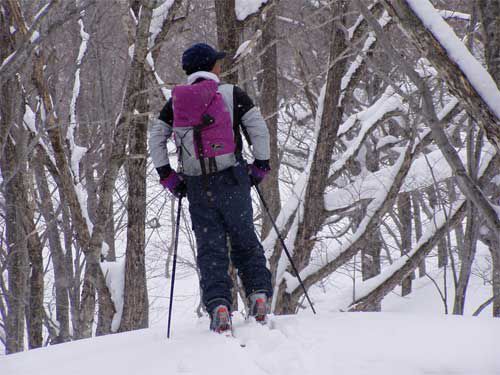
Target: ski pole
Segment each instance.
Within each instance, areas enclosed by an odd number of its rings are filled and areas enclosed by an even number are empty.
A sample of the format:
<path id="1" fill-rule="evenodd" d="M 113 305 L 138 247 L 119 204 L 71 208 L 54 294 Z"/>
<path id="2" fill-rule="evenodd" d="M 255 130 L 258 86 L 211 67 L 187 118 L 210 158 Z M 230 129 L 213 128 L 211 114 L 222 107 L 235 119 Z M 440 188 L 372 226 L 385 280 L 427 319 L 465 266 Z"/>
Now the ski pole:
<path id="1" fill-rule="evenodd" d="M 305 287 L 298 271 L 292 259 L 291 255 L 286 246 L 283 238 L 280 233 L 278 228 L 271 214 L 268 206 L 258 186 L 254 185 L 255 188 L 264 207 L 264 208 L 268 215 L 278 236 L 278 237 L 291 265 L 294 272 L 303 290 L 307 300 L 314 314 L 316 314 L 315 308 L 314 308 L 310 298 Z"/>
<path id="2" fill-rule="evenodd" d="M 174 246 L 173 263 L 172 267 L 171 284 L 170 293 L 169 310 L 168 321 L 167 338 L 170 338 L 172 312 L 174 291 L 175 277 L 177 258 L 177 253 L 179 237 L 180 218 L 181 214 L 182 200 L 182 194 L 180 198 L 179 198 L 177 215 L 175 233 Z"/>

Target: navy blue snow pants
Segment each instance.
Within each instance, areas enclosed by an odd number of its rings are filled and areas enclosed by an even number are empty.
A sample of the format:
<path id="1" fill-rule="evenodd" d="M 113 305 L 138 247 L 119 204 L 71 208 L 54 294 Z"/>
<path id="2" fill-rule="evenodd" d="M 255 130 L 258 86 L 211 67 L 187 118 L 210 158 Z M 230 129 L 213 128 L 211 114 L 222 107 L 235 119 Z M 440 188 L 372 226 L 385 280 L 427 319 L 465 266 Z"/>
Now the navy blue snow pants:
<path id="1" fill-rule="evenodd" d="M 232 282 L 228 272 L 229 258 L 226 233 L 231 241 L 231 260 L 237 270 L 247 296 L 255 292 L 264 292 L 270 297 L 272 293 L 271 274 L 267 268 L 263 248 L 255 232 L 253 220 L 253 212 L 250 191 L 250 180 L 245 166 L 240 164 L 234 167 L 207 176 L 185 177 L 191 218 L 197 244 L 197 263 L 201 276 L 202 301 L 209 312 L 219 304 L 224 304 L 230 307 L 232 302 L 231 294 Z"/>

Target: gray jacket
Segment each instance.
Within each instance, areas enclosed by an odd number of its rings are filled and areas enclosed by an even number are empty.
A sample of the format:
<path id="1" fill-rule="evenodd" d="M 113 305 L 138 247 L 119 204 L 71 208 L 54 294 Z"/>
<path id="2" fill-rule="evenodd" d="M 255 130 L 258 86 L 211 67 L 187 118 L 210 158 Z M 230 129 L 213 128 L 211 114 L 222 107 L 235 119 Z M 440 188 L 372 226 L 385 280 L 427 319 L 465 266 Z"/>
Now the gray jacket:
<path id="1" fill-rule="evenodd" d="M 241 130 L 247 134 L 251 143 L 254 158 L 260 160 L 269 160 L 270 156 L 269 131 L 260 111 L 255 107 L 252 101 L 245 92 L 236 86 L 228 84 L 220 84 L 218 90 L 222 96 L 230 114 L 233 125 L 233 131 L 237 130 L 235 136 L 237 148 L 236 153 L 240 153 L 242 148 L 242 140 L 238 127 L 241 126 Z M 150 129 L 149 146 L 152 159 L 155 167 L 158 168 L 170 165 L 167 150 L 167 141 L 175 131 L 175 141 L 181 157 L 182 173 L 191 176 L 198 176 L 202 174 L 200 162 L 195 156 L 193 132 L 191 127 L 173 127 L 173 111 L 171 98 L 161 111 L 159 118 L 152 121 Z M 237 161 L 234 153 L 215 157 L 218 171 L 223 170 L 235 165 Z M 208 171 L 208 159 L 206 165 Z"/>

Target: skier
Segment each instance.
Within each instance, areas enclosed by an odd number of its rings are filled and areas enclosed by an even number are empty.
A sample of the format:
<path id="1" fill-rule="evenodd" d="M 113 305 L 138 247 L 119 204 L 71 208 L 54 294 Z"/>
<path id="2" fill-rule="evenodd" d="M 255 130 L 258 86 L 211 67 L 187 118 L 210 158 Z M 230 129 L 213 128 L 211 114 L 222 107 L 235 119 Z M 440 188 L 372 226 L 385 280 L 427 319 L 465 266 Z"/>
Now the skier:
<path id="1" fill-rule="evenodd" d="M 243 284 L 250 315 L 260 322 L 265 322 L 272 290 L 270 272 L 267 268 L 263 248 L 255 232 L 250 188 L 264 179 L 270 170 L 269 160 L 270 156 L 269 133 L 264 119 L 247 94 L 237 86 L 220 83 L 221 61 L 225 54 L 204 43 L 197 43 L 188 48 L 182 55 L 182 67 L 187 75 L 187 84 L 174 87 L 171 97 L 153 122 L 149 141 L 151 155 L 162 185 L 178 198 L 187 195 L 192 223 L 197 245 L 197 263 L 201 276 L 202 301 L 211 318 L 210 329 L 219 333 L 231 329 L 232 282 L 228 273 L 229 259 L 227 240 L 228 235 L 231 246 L 231 259 Z M 179 174 L 171 168 L 167 153 L 167 139 L 174 134 L 179 160 Z M 242 156 L 242 141 L 240 127 L 253 146 L 254 162 L 248 166 Z"/>

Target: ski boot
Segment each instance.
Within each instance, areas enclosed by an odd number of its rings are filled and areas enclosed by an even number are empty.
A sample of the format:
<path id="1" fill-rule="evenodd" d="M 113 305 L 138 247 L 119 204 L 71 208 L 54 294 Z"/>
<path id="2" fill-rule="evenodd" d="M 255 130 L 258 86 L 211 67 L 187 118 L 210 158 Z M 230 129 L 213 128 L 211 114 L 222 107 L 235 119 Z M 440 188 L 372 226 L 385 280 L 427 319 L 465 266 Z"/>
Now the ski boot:
<path id="1" fill-rule="evenodd" d="M 231 320 L 231 315 L 227 306 L 225 305 L 219 305 L 214 308 L 210 314 L 210 320 L 211 318 L 210 326 L 210 330 L 219 333 L 230 333 L 232 329 Z"/>
<path id="2" fill-rule="evenodd" d="M 249 304 L 249 315 L 254 317 L 256 321 L 262 324 L 266 324 L 267 320 L 267 315 L 270 311 L 270 302 L 266 294 L 261 292 L 251 294 L 248 298 Z"/>

